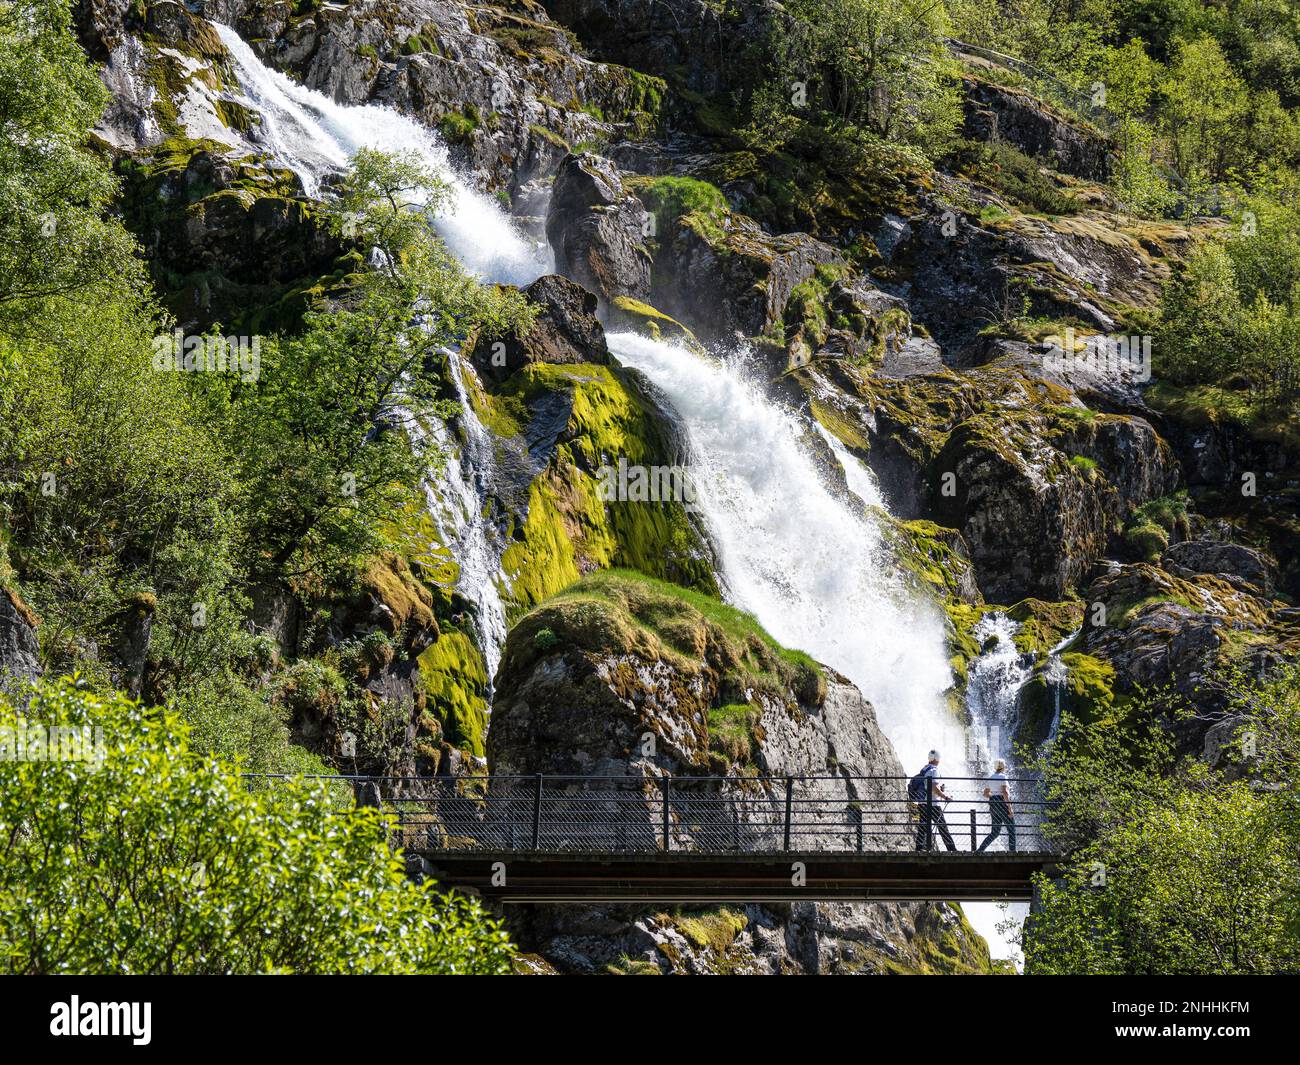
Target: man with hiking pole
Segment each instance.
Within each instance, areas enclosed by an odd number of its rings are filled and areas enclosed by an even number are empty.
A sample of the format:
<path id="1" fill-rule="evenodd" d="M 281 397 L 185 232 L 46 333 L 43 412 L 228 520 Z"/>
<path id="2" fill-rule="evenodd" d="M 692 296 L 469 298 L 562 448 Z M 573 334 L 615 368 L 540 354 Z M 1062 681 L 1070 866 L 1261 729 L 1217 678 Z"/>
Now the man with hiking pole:
<path id="1" fill-rule="evenodd" d="M 937 828 L 949 852 L 955 851 L 956 847 L 945 820 L 942 807 L 937 803 L 951 801 L 938 778 L 939 751 L 930 750 L 928 764 L 908 782 L 908 801 L 918 819 L 915 841 L 916 851 L 930 850 L 933 846 L 932 831 Z"/>

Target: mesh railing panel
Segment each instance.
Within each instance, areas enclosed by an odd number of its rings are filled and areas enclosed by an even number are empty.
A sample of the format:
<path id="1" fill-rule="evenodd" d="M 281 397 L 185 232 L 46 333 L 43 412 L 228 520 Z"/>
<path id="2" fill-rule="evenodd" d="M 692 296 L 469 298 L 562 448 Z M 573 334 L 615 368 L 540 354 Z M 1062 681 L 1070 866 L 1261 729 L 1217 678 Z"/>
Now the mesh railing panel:
<path id="1" fill-rule="evenodd" d="M 349 782 L 359 802 L 377 803 L 396 816 L 395 841 L 405 848 L 429 851 L 523 851 L 628 854 L 662 851 L 777 853 L 783 852 L 876 853 L 907 850 L 1006 851 L 1047 854 L 1052 848 L 1044 827 L 1051 806 L 1041 798 L 1041 782 L 1026 778 L 1009 780 L 1010 804 L 1003 807 L 982 794 L 991 782 L 983 778 L 944 779 L 943 793 L 930 804 L 909 802 L 907 778 L 867 777 L 671 777 L 481 776 L 452 778 L 330 778 Z"/>

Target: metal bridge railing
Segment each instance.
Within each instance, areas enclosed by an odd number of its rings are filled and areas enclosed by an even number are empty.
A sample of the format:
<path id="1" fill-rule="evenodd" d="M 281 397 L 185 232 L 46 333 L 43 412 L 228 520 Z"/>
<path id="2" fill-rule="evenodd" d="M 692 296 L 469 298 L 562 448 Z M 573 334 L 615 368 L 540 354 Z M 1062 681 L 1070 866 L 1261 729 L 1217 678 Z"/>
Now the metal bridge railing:
<path id="1" fill-rule="evenodd" d="M 711 853 L 773 853 L 790 852 L 873 853 L 912 850 L 975 852 L 997 827 L 1000 831 L 986 849 L 996 852 L 1011 849 L 1027 854 L 1052 851 L 1043 829 L 1052 805 L 1042 798 L 1040 781 L 1028 778 L 1010 779 L 1010 820 L 982 794 L 991 783 L 985 778 L 943 778 L 949 801 L 909 802 L 907 777 L 754 776 L 724 777 L 638 776 L 492 775 L 437 778 L 399 777 L 330 777 L 350 785 L 358 803 L 379 806 L 395 815 L 396 842 L 406 848 L 427 851 L 514 851 L 625 854 L 683 851 Z"/>

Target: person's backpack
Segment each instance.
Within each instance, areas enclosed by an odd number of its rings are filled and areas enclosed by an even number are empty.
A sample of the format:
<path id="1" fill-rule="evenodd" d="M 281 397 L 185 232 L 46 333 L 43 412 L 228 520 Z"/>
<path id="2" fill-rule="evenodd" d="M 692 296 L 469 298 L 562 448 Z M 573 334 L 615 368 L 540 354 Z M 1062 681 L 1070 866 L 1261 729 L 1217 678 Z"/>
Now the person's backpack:
<path id="1" fill-rule="evenodd" d="M 928 765 L 909 780 L 907 795 L 908 801 L 914 803 L 925 803 L 927 799 L 928 782 L 930 775 L 930 766 Z"/>

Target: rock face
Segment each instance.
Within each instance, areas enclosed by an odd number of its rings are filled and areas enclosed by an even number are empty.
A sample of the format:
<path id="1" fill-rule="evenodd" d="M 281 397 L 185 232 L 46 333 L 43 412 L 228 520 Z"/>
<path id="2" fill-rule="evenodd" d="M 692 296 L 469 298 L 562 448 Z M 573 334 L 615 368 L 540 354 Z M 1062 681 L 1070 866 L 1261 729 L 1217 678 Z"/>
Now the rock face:
<path id="1" fill-rule="evenodd" d="M 40 676 L 39 649 L 36 632 L 37 618 L 13 589 L 0 588 L 0 686 L 9 686 L 35 680 Z"/>
<path id="2" fill-rule="evenodd" d="M 1025 92 L 968 77 L 963 79 L 964 134 L 969 138 L 985 141 L 1007 141 L 1030 157 L 1043 159 L 1060 172 L 1095 181 L 1106 181 L 1110 176 L 1112 147 L 1104 137 L 1054 113 L 1041 101 Z"/>
<path id="3" fill-rule="evenodd" d="M 564 276 L 546 274 L 523 289 L 529 302 L 539 309 L 531 328 L 522 334 L 517 329 L 502 337 L 478 337 L 470 354 L 475 368 L 485 381 L 502 382 L 520 368 L 533 363 L 564 364 L 609 364 L 609 354 L 603 327 L 596 316 L 597 300 L 594 294 Z"/>
<path id="4" fill-rule="evenodd" d="M 620 574 L 596 574 L 532 611 L 511 631 L 497 679 L 497 695 L 488 742 L 489 771 L 498 774 L 606 775 L 652 784 L 660 776 L 833 775 L 841 779 L 809 785 L 850 799 L 865 785 L 850 778 L 875 775 L 902 776 L 902 768 L 863 696 L 843 678 L 770 643 L 747 616 L 718 604 L 702 609 L 670 586 Z M 929 942 L 955 968 L 988 966 L 987 955 L 952 910 L 925 906 L 828 906 L 812 904 L 710 911 L 676 920 L 620 908 L 532 908 L 513 919 L 525 945 L 565 971 L 598 971 L 633 960 L 666 972 L 732 966 L 741 971 L 885 971 L 891 967 L 925 969 L 926 927 L 941 926 L 953 933 L 945 948 Z M 735 802 L 736 816 L 746 823 L 763 787 L 734 780 L 717 791 Z M 825 844 L 851 845 L 848 826 L 826 828 Z M 689 801 L 673 811 L 680 831 L 691 832 Z M 902 834 L 872 838 L 873 846 L 906 846 Z"/>
<path id="5" fill-rule="evenodd" d="M 667 235 L 655 260 L 654 305 L 693 328 L 702 339 L 732 341 L 737 335 L 750 337 L 772 332 L 782 323 L 790 297 L 797 286 L 811 278 L 818 266 L 842 262 L 837 250 L 804 233 L 770 235 L 749 218 L 729 213 L 715 220 L 694 213 L 679 220 L 673 232 Z"/>
<path id="6" fill-rule="evenodd" d="M 617 170 L 609 160 L 589 154 L 565 157 L 556 175 L 546 226 L 547 237 L 555 254 L 556 268 L 609 301 L 620 296 L 642 299 L 649 294 L 651 261 L 644 244 L 649 228 L 649 216 L 638 200 L 624 189 Z"/>
<path id="7" fill-rule="evenodd" d="M 859 426 L 860 438 L 894 513 L 905 519 L 927 519 L 960 531 L 970 546 L 975 578 L 986 600 L 1008 604 L 1031 596 L 1055 601 L 1088 578 L 1093 563 L 1105 553 L 1113 530 L 1140 504 L 1172 492 L 1178 483 L 1178 467 L 1170 449 L 1145 419 L 1130 415 L 1098 415 L 1086 409 L 1069 389 L 1022 365 L 1002 362 L 963 373 L 927 372 L 895 378 L 865 376 L 853 365 L 837 362 L 824 369 L 818 362 L 800 373 L 824 423 L 847 434 L 845 423 Z"/>

